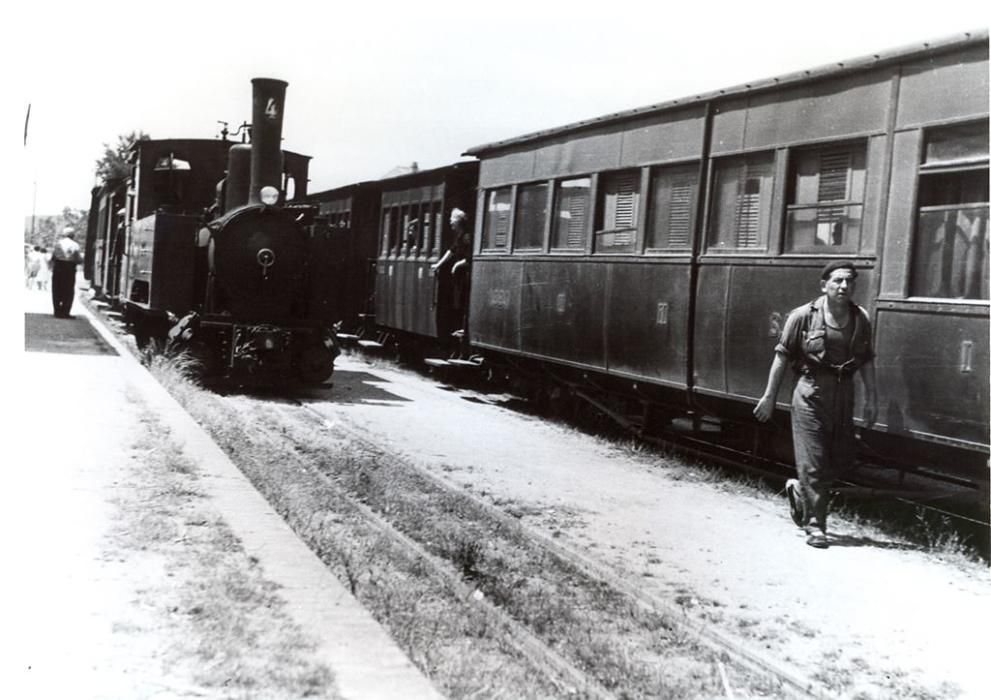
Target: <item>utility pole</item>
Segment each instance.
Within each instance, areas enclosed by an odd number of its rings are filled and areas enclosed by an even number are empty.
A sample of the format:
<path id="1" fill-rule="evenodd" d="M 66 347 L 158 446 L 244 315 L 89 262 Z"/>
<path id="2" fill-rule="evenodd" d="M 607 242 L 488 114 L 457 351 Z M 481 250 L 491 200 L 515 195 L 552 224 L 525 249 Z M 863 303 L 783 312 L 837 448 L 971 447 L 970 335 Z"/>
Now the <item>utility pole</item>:
<path id="1" fill-rule="evenodd" d="M 31 229 L 31 243 L 34 244 L 35 238 L 36 205 L 37 184 L 36 179 L 33 183 L 33 199 L 32 206 Z"/>

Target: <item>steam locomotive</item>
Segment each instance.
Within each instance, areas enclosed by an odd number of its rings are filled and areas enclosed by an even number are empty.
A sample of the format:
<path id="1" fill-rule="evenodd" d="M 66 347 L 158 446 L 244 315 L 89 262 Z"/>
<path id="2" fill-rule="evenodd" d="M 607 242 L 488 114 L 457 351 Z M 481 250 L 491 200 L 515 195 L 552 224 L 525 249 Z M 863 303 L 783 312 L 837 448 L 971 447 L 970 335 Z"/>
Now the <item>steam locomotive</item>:
<path id="1" fill-rule="evenodd" d="M 309 157 L 280 150 L 286 82 L 254 78 L 250 143 L 234 143 L 224 140 L 142 140 L 133 145 L 129 176 L 93 190 L 85 265 L 96 289 L 122 306 L 125 321 L 133 330 L 140 347 L 155 341 L 187 350 L 198 360 L 204 380 L 246 385 L 319 384 L 331 376 L 339 347 L 331 325 L 311 315 L 310 228 L 316 207 L 300 202 L 306 194 Z"/>

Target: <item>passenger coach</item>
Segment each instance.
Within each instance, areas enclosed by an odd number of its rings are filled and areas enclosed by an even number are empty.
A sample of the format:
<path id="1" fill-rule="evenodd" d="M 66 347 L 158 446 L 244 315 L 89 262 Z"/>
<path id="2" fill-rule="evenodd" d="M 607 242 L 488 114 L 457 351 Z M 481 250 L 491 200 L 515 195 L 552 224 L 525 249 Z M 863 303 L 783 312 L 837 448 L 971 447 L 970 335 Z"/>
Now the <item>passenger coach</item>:
<path id="1" fill-rule="evenodd" d="M 376 247 L 382 188 L 378 181 L 370 181 L 345 186 L 312 194 L 307 201 L 317 205 L 319 213 L 312 230 L 310 266 L 313 270 L 309 308 L 314 317 L 339 325 L 339 333 L 352 336 L 363 326 L 364 319 L 374 315 L 373 291 L 376 255 Z"/>
<path id="2" fill-rule="evenodd" d="M 989 436 L 988 145 L 988 36 L 985 31 L 599 118 L 470 149 L 481 160 L 470 311 L 472 345 L 557 370 L 571 381 L 601 388 L 620 378 L 657 402 L 692 408 L 697 414 L 748 417 L 766 382 L 773 347 L 787 311 L 818 294 L 818 272 L 828 258 L 854 259 L 860 273 L 856 301 L 868 309 L 875 323 L 880 416 L 871 445 L 919 461 L 921 445 L 935 453 L 948 450 L 986 478 Z M 786 409 L 787 386 L 778 408 Z"/>
<path id="3" fill-rule="evenodd" d="M 319 204 L 321 225 L 314 231 L 315 252 L 314 268 L 321 271 L 324 288 L 316 288 L 312 307 L 329 320 L 343 319 L 342 328 L 349 332 L 357 322 L 361 345 L 398 347 L 400 338 L 404 348 L 414 347 L 421 339 L 448 344 L 451 333 L 459 329 L 463 314 L 456 311 L 449 274 L 439 274 L 431 268 L 455 242 L 449 219 L 453 208 L 463 209 L 471 220 L 474 211 L 478 164 L 473 160 L 310 194 L 308 201 Z M 346 299 L 346 308 L 321 307 L 324 299 Z"/>

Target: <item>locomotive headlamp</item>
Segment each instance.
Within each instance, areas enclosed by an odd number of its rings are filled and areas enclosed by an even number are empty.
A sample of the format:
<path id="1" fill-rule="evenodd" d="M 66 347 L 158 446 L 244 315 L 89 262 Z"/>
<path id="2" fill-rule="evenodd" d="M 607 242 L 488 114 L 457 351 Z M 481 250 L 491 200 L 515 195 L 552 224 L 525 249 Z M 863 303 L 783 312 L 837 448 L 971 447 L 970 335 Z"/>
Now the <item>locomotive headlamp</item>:
<path id="1" fill-rule="evenodd" d="M 268 205 L 274 205 L 278 202 L 279 196 L 279 190 L 271 186 L 265 186 L 261 188 L 259 195 L 263 204 Z"/>

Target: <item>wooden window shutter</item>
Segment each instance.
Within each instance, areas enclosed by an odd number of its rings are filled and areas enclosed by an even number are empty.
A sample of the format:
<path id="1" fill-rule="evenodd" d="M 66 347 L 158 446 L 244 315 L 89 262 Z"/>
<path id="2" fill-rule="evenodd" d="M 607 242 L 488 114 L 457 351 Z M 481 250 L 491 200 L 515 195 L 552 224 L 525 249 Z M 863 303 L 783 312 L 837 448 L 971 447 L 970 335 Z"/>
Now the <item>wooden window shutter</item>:
<path id="1" fill-rule="evenodd" d="M 765 164 L 752 164 L 746 163 L 740 168 L 735 223 L 735 245 L 739 248 L 753 248 L 760 246 L 761 196 L 762 181 L 770 172 L 770 166 Z"/>
<path id="2" fill-rule="evenodd" d="M 506 247 L 508 243 L 508 237 L 510 214 L 508 206 L 497 207 L 495 218 L 495 232 L 494 240 L 496 247 Z"/>
<path id="3" fill-rule="evenodd" d="M 568 222 L 567 235 L 567 246 L 570 248 L 584 248 L 585 237 L 586 197 L 584 192 L 571 194 L 568 199 L 567 208 L 571 215 Z"/>
<path id="4" fill-rule="evenodd" d="M 615 213 L 611 228 L 617 229 L 632 228 L 636 227 L 637 205 L 639 190 L 639 173 L 626 173 L 614 179 L 615 193 Z"/>
<path id="5" fill-rule="evenodd" d="M 668 225 L 668 247 L 683 247 L 689 245 L 691 237 L 691 227 L 694 181 L 686 179 L 680 181 L 676 181 L 672 183 Z"/>
<path id="6" fill-rule="evenodd" d="M 818 191 L 818 202 L 839 201 L 847 199 L 848 176 L 851 167 L 852 155 L 849 150 L 828 152 L 821 154 L 820 159 Z"/>
<path id="7" fill-rule="evenodd" d="M 758 243 L 758 231 L 760 216 L 760 180 L 756 178 L 750 178 L 746 172 L 741 184 L 741 191 L 737 198 L 735 245 L 740 248 L 756 247 Z"/>

